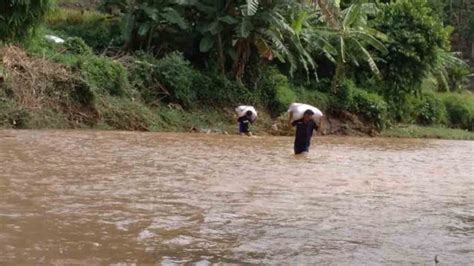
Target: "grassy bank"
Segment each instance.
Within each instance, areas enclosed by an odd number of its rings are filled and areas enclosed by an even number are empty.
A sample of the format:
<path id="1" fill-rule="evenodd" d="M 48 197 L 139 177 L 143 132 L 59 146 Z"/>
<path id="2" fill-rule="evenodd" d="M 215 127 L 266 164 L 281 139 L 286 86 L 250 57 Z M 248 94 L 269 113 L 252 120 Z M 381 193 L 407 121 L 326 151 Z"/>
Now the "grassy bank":
<path id="1" fill-rule="evenodd" d="M 382 130 L 381 137 L 406 138 L 429 138 L 440 139 L 463 140 L 474 140 L 474 133 L 466 130 L 446 128 L 442 127 L 426 127 L 415 125 L 399 125 L 383 131 Z"/>

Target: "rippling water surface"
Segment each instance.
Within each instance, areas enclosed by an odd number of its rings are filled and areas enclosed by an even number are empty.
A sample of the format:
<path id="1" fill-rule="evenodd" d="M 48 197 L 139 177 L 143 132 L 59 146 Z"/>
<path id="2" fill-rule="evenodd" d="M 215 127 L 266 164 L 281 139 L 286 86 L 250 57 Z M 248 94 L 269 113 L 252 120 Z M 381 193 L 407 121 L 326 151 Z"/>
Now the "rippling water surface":
<path id="1" fill-rule="evenodd" d="M 81 265 L 143 263 L 196 263 L 203 265 L 214 263 L 303 264 L 418 264 L 433 265 L 435 255 L 443 265 L 474 265 L 474 142 L 419 140 L 344 138 L 316 138 L 308 158 L 295 158 L 291 153 L 292 139 L 277 137 L 248 138 L 212 135 L 63 131 L 0 131 L 0 264 L 77 264 Z"/>

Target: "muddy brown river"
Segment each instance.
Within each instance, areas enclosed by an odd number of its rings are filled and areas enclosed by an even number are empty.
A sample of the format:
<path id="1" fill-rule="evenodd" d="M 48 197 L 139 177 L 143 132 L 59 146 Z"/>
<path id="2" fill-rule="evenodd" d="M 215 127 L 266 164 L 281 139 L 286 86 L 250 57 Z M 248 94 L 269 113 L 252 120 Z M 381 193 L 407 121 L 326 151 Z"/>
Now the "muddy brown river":
<path id="1" fill-rule="evenodd" d="M 310 155 L 305 158 L 292 156 L 292 139 L 284 137 L 261 137 L 253 138 L 216 135 L 78 131 L 0 131 L 0 265 L 82 265 L 185 264 L 208 265 L 216 263 L 306 265 L 312 264 L 335 265 L 435 265 L 435 255 L 441 265 L 474 265 L 474 142 L 400 139 L 337 138 L 327 137 L 314 139 Z"/>

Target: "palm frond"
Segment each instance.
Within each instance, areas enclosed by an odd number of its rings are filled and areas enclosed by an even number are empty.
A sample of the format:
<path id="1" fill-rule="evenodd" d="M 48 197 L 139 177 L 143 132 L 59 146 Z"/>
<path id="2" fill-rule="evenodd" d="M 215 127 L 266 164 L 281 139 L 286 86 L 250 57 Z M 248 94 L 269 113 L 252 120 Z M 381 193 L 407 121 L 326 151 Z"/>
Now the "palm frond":
<path id="1" fill-rule="evenodd" d="M 250 35 L 253 28 L 253 26 L 249 19 L 247 17 L 243 17 L 241 21 L 237 26 L 237 30 L 238 36 L 239 36 L 243 38 L 248 38 Z"/>
<path id="2" fill-rule="evenodd" d="M 358 47 L 365 57 L 365 59 L 369 65 L 369 66 L 371 70 L 377 77 L 381 78 L 381 74 L 379 69 L 375 61 L 372 56 L 367 50 L 358 40 L 354 40 L 354 41 Z"/>
<path id="3" fill-rule="evenodd" d="M 456 56 L 455 53 L 447 52 L 443 50 L 439 52 L 438 52 L 441 65 L 442 65 L 449 68 L 458 67 L 469 67 L 469 65 L 464 61 Z"/>
<path id="4" fill-rule="evenodd" d="M 241 6 L 241 11 L 243 16 L 252 16 L 256 14 L 258 10 L 259 4 L 259 0 L 246 0 L 246 4 Z"/>
<path id="5" fill-rule="evenodd" d="M 378 39 L 373 35 L 366 33 L 368 32 L 360 31 L 355 31 L 351 32 L 358 40 L 368 44 L 383 54 L 387 54 L 389 52 L 388 51 L 385 45 Z"/>
<path id="6" fill-rule="evenodd" d="M 266 12 L 261 14 L 261 18 L 265 21 L 269 23 L 270 26 L 276 27 L 290 34 L 294 34 L 295 33 L 292 27 L 288 24 L 286 20 L 282 15 L 277 12 Z"/>
<path id="7" fill-rule="evenodd" d="M 450 90 L 449 79 L 449 75 L 446 69 L 447 68 L 438 68 L 437 70 L 433 72 L 433 75 L 437 82 L 439 86 L 443 88 L 443 90 L 447 91 L 448 93 Z"/>
<path id="8" fill-rule="evenodd" d="M 359 4 L 353 4 L 355 5 L 351 5 L 347 10 L 347 13 L 345 14 L 344 19 L 342 25 L 347 28 L 354 24 L 357 20 L 361 18 L 361 5 Z"/>
<path id="9" fill-rule="evenodd" d="M 296 17 L 293 21 L 291 26 L 293 30 L 296 34 L 300 34 L 302 30 L 305 20 L 309 17 L 309 13 L 305 11 L 301 11 L 296 14 Z"/>
<path id="10" fill-rule="evenodd" d="M 181 29 L 187 29 L 188 27 L 188 25 L 186 21 L 176 9 L 169 7 L 165 7 L 167 8 L 164 8 L 160 15 L 169 23 L 178 25 Z"/>
<path id="11" fill-rule="evenodd" d="M 260 32 L 263 36 L 269 40 L 278 59 L 283 63 L 288 62 L 290 66 L 290 74 L 294 73 L 296 71 L 297 67 L 297 63 L 294 56 L 284 43 L 284 39 L 281 33 L 277 30 L 270 30 L 266 29 L 268 30 L 263 30 Z"/>
<path id="12" fill-rule="evenodd" d="M 214 43 L 214 37 L 209 35 L 205 35 L 200 41 L 200 45 L 199 48 L 200 52 L 204 52 L 203 53 L 207 52 L 213 47 Z"/>

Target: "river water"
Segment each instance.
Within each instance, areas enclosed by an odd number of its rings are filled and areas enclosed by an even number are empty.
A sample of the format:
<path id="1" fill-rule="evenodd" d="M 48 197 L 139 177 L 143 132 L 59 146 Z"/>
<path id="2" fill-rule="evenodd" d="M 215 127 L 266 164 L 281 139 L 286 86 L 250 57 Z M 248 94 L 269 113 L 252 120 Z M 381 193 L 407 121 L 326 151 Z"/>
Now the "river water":
<path id="1" fill-rule="evenodd" d="M 435 255 L 442 265 L 474 265 L 474 142 L 426 140 L 315 137 L 310 156 L 305 158 L 292 156 L 292 139 L 284 137 L 245 137 L 195 134 L 166 134 L 123 132 L 68 131 L 0 131 L 0 265 L 46 264 L 53 265 L 70 265 L 187 264 L 208 265 L 214 263 L 367 265 L 390 264 L 415 264 L 434 265 Z"/>

